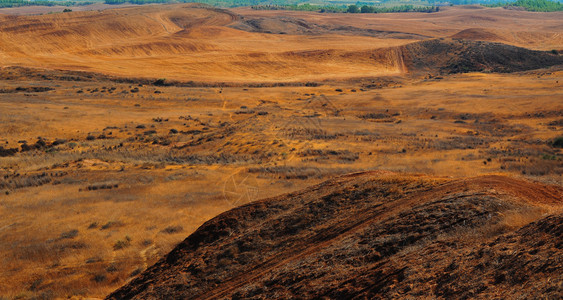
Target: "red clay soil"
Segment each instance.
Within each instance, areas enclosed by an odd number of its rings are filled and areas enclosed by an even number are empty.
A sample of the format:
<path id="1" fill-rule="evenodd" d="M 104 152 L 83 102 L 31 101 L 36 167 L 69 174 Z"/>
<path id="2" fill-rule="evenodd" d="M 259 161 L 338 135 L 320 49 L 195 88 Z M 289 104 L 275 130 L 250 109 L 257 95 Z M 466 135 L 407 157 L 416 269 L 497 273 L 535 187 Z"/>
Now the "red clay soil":
<path id="1" fill-rule="evenodd" d="M 283 298 L 488 298 L 557 298 L 563 291 L 563 213 L 563 188 L 499 176 L 485 176 L 458 180 L 380 172 L 368 172 L 348 175 L 293 193 L 244 205 L 222 214 L 204 224 L 166 256 L 126 285 L 110 295 L 106 299 L 175 299 L 248 298 L 258 299 Z"/>

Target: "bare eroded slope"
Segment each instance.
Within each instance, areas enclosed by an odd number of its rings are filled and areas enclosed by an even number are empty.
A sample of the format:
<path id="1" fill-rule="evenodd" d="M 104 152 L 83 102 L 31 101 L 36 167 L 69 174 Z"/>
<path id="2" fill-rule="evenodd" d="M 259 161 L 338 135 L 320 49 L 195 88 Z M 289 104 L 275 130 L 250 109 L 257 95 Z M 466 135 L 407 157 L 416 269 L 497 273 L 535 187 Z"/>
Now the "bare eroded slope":
<path id="1" fill-rule="evenodd" d="M 560 187 L 543 185 L 499 176 L 487 176 L 456 180 L 376 172 L 355 174 L 335 179 L 302 191 L 252 203 L 224 213 L 204 224 L 164 258 L 128 284 L 110 295 L 108 299 L 129 299 L 174 298 L 207 299 L 221 297 L 246 298 L 329 298 L 466 297 L 488 298 L 504 295 L 534 297 L 561 294 L 561 266 L 563 223 L 561 212 L 563 191 Z"/>

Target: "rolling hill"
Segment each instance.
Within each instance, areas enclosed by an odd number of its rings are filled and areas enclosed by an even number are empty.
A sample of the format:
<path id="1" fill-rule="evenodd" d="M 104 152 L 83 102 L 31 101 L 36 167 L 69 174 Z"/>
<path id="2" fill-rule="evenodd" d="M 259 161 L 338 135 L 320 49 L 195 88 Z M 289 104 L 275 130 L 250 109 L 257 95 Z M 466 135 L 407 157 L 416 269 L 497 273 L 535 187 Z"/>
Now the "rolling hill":
<path id="1" fill-rule="evenodd" d="M 143 299 L 164 298 L 205 299 L 226 297 L 239 299 L 246 298 L 359 298 L 467 297 L 484 299 L 508 295 L 513 298 L 524 297 L 556 297 L 560 295 L 563 221 L 561 212 L 563 189 L 557 186 L 550 186 L 494 175 L 455 180 L 422 176 L 401 175 L 387 172 L 372 172 L 347 175 L 301 191 L 244 205 L 222 214 L 204 224 L 161 260 L 123 287 L 109 295 L 106 299 Z"/>
<path id="2" fill-rule="evenodd" d="M 389 26 L 389 16 L 361 16 L 345 17 L 340 14 L 330 14 L 281 12 L 282 16 L 257 16 L 252 12 L 241 10 L 235 12 L 194 4 L 129 7 L 115 9 L 29 16 L 0 15 L 0 67 L 25 67 L 93 72 L 123 77 L 167 78 L 183 81 L 214 82 L 303 82 L 319 80 L 398 75 L 428 71 L 425 66 L 440 66 L 447 71 L 517 71 L 548 67 L 563 62 L 559 56 L 541 52 L 514 48 L 523 46 L 537 48 L 538 44 L 528 44 L 521 38 L 526 35 L 543 36 L 542 40 L 561 45 L 560 36 L 551 34 L 556 29 L 548 20 L 541 28 L 531 28 L 526 33 L 507 30 L 501 21 L 508 18 L 494 9 L 480 11 L 457 9 L 426 15 L 435 22 L 451 21 L 453 17 L 469 19 L 498 14 L 493 20 L 501 23 L 498 29 L 491 31 L 474 27 L 473 21 L 457 27 L 456 32 L 431 30 L 433 26 L 421 23 L 420 14 L 393 14 L 405 24 L 395 27 Z M 492 42 L 503 42 L 516 47 L 499 45 Z M 551 50 L 550 46 L 545 43 L 541 50 Z M 469 53 L 471 58 L 463 58 L 464 53 Z M 530 16 L 520 12 L 524 18 Z M 462 43 L 459 39 L 470 40 Z"/>

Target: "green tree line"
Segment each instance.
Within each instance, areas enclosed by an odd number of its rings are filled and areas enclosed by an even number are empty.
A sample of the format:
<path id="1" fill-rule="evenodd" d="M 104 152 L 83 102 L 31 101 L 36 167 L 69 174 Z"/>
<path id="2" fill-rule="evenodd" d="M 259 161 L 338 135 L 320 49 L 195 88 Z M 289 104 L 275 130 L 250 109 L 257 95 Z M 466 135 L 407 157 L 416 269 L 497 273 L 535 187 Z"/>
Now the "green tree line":
<path id="1" fill-rule="evenodd" d="M 105 0 L 104 3 L 114 5 L 128 3 L 142 5 L 142 4 L 161 3 L 168 3 L 173 1 L 167 0 Z"/>
<path id="2" fill-rule="evenodd" d="M 332 13 L 384 13 L 407 12 L 435 12 L 439 11 L 439 6 L 425 6 L 403 5 L 391 7 L 383 7 L 364 5 L 360 6 L 356 5 L 342 6 L 325 6 L 308 4 L 292 5 L 256 5 L 251 7 L 252 9 L 261 10 L 282 10 L 305 11 L 314 11 L 323 13 L 327 12 Z"/>
<path id="3" fill-rule="evenodd" d="M 229 7 L 250 6 L 264 4 L 281 5 L 290 3 L 291 5 L 292 1 L 282 0 L 104 0 L 104 3 L 109 4 L 120 4 L 127 3 L 136 4 L 143 5 L 141 4 L 160 3 L 200 3 L 207 4 L 215 6 L 224 7 Z"/>
<path id="4" fill-rule="evenodd" d="M 81 1 L 52 1 L 40 0 L 36 1 L 20 0 L 0 0 L 0 8 L 18 7 L 27 6 L 68 6 L 87 5 L 92 4 L 95 2 Z"/>
<path id="5" fill-rule="evenodd" d="M 559 2 L 552 1 L 546 0 L 518 0 L 514 2 L 504 3 L 500 2 L 495 4 L 487 5 L 483 5 L 490 7 L 522 7 L 529 11 L 542 12 L 548 12 L 563 11 L 563 4 Z"/>

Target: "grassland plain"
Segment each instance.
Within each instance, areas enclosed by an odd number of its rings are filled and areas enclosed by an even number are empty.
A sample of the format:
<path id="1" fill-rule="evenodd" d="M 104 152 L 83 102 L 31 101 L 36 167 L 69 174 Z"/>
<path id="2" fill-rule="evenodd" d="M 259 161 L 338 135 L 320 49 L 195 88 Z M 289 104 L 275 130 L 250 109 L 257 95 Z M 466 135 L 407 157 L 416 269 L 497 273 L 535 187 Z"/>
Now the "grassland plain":
<path id="1" fill-rule="evenodd" d="M 563 129 L 563 70 L 553 49 L 562 49 L 560 13 L 532 13 L 494 9 L 450 8 L 435 14 L 401 14 L 365 16 L 237 9 L 230 11 L 190 5 L 163 5 L 37 16 L 0 15 L 0 227 L 0 296 L 8 298 L 103 297 L 156 262 L 205 221 L 234 206 L 304 188 L 342 174 L 370 170 L 429 174 L 441 178 L 460 178 L 490 174 L 500 174 L 561 186 L 563 169 L 561 149 L 557 141 Z M 426 65 L 414 55 L 412 49 L 432 50 L 432 57 L 440 57 L 440 48 L 458 49 L 444 60 Z M 490 48 L 513 54 L 515 64 L 509 73 L 494 72 L 501 62 L 491 55 Z M 485 59 L 456 60 L 466 49 L 482 55 Z M 460 65 L 476 72 L 458 74 Z M 544 51 L 536 53 L 509 45 Z"/>

